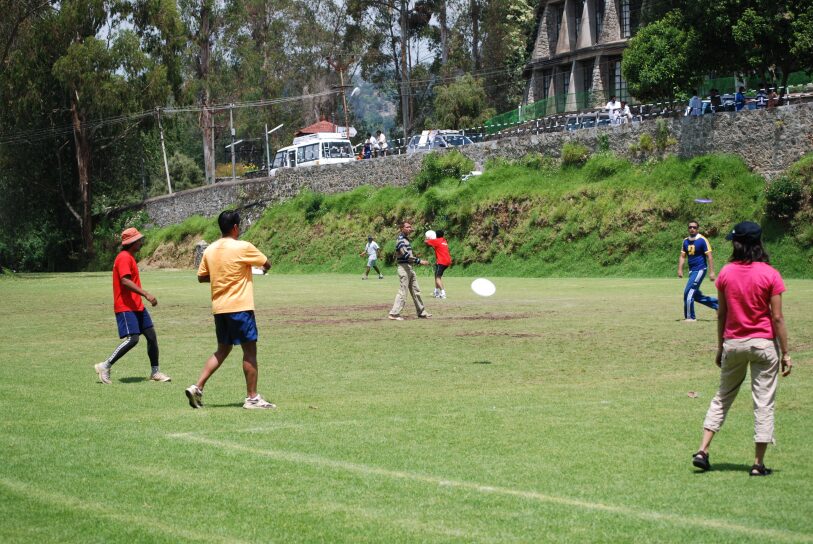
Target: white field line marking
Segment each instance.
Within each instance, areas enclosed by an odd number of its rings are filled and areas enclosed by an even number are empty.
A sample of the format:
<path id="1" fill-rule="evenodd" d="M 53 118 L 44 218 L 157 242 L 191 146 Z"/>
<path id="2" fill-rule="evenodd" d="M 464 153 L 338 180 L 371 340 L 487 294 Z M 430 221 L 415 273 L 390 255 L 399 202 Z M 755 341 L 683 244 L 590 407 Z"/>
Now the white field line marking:
<path id="1" fill-rule="evenodd" d="M 150 531 L 161 533 L 179 539 L 204 542 L 221 542 L 227 544 L 249 544 L 248 542 L 230 537 L 220 536 L 209 532 L 205 533 L 193 531 L 174 526 L 158 521 L 154 518 L 116 511 L 116 506 L 87 501 L 75 496 L 49 491 L 21 481 L 4 478 L 0 478 L 0 486 L 12 493 L 30 498 L 42 503 L 52 504 L 56 507 L 82 512 L 100 518 L 105 518 L 128 525 L 139 525 Z"/>
<path id="2" fill-rule="evenodd" d="M 256 448 L 236 443 L 212 439 L 192 433 L 174 433 L 166 436 L 173 439 L 189 441 L 225 449 L 255 454 L 286 462 L 323 466 L 364 475 L 379 476 L 392 479 L 407 480 L 482 493 L 509 496 L 534 501 L 580 508 L 650 521 L 670 523 L 679 526 L 741 533 L 751 536 L 762 536 L 768 539 L 797 542 L 813 542 L 813 535 L 777 529 L 767 529 L 736 524 L 722 520 L 687 517 L 674 514 L 636 509 L 628 507 L 570 498 L 536 492 L 496 486 L 490 486 L 472 482 L 453 480 L 412 472 L 392 470 L 366 465 L 332 459 L 310 454 Z"/>

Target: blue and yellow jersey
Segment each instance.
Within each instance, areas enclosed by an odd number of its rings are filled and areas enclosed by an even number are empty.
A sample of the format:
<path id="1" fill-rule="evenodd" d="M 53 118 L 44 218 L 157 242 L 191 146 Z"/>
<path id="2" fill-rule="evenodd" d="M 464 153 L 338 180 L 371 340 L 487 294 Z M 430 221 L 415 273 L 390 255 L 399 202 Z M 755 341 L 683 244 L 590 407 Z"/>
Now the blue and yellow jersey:
<path id="1" fill-rule="evenodd" d="M 682 247 L 682 253 L 688 256 L 688 261 L 689 271 L 693 271 L 707 268 L 707 259 L 706 255 L 712 251 L 710 244 L 704 236 L 698 234 L 694 240 L 690 240 L 688 237 L 684 239 Z"/>

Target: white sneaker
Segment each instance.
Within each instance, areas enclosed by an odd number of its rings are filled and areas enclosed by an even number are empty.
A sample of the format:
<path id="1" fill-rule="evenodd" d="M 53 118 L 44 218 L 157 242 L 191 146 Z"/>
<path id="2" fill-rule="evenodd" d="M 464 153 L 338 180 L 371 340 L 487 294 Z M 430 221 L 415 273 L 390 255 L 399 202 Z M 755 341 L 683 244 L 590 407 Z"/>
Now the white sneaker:
<path id="1" fill-rule="evenodd" d="M 383 275 L 379 275 L 378 278 L 379 279 L 383 279 L 384 277 Z"/>
<path id="2" fill-rule="evenodd" d="M 185 393 L 188 399 L 190 406 L 194 409 L 203 407 L 202 399 L 203 391 L 194 384 L 185 389 Z"/>
<path id="3" fill-rule="evenodd" d="M 155 373 L 150 376 L 149 380 L 160 382 L 170 382 L 171 378 L 167 375 L 159 371 Z"/>
<path id="4" fill-rule="evenodd" d="M 402 316 L 398 315 L 388 314 L 388 319 L 393 320 L 399 321 L 403 321 L 404 319 Z"/>
<path id="5" fill-rule="evenodd" d="M 246 396 L 243 408 L 246 409 L 275 409 L 278 407 L 272 403 L 265 400 L 258 394 L 255 398 L 251 399 Z"/>
<path id="6" fill-rule="evenodd" d="M 112 382 L 110 379 L 110 369 L 106 366 L 104 362 L 94 365 L 95 370 L 101 383 L 106 384 L 111 384 Z"/>
<path id="7" fill-rule="evenodd" d="M 367 280 L 368 278 L 366 276 L 362 276 L 361 279 L 363 280 Z"/>

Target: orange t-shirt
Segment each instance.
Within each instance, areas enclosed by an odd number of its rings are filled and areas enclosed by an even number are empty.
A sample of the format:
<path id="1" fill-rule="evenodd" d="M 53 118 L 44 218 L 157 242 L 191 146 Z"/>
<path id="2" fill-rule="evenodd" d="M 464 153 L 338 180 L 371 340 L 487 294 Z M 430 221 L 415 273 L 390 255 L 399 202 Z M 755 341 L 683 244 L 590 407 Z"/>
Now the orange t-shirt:
<path id="1" fill-rule="evenodd" d="M 131 280 L 141 288 L 140 276 L 136 260 L 128 251 L 122 250 L 117 256 L 114 262 L 113 269 L 113 282 L 114 312 L 117 313 L 128 311 L 144 311 L 144 306 L 141 295 L 132 291 L 121 284 L 121 279 L 129 275 Z"/>
<path id="2" fill-rule="evenodd" d="M 254 310 L 252 266 L 263 266 L 268 259 L 253 244 L 228 237 L 224 237 L 209 245 L 204 252 L 198 271 L 198 276 L 209 276 L 211 286 L 212 314 L 220 314 Z"/>

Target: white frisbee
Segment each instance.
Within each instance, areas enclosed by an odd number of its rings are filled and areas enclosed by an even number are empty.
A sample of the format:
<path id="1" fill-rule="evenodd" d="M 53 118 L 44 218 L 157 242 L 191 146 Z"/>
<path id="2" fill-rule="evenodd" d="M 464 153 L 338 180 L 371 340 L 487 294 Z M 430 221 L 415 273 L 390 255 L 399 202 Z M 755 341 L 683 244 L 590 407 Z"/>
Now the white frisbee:
<path id="1" fill-rule="evenodd" d="M 264 273 L 264 271 L 262 267 L 260 267 L 252 266 L 252 274 L 255 275 L 263 275 Z"/>
<path id="2" fill-rule="evenodd" d="M 436 232 L 433 230 L 427 230 L 425 234 L 425 239 L 429 240 L 433 240 L 437 238 Z"/>
<path id="3" fill-rule="evenodd" d="M 471 284 L 471 288 L 476 295 L 487 297 L 492 295 L 495 293 L 496 289 L 495 285 L 490 280 L 483 278 L 476 278 Z"/>

